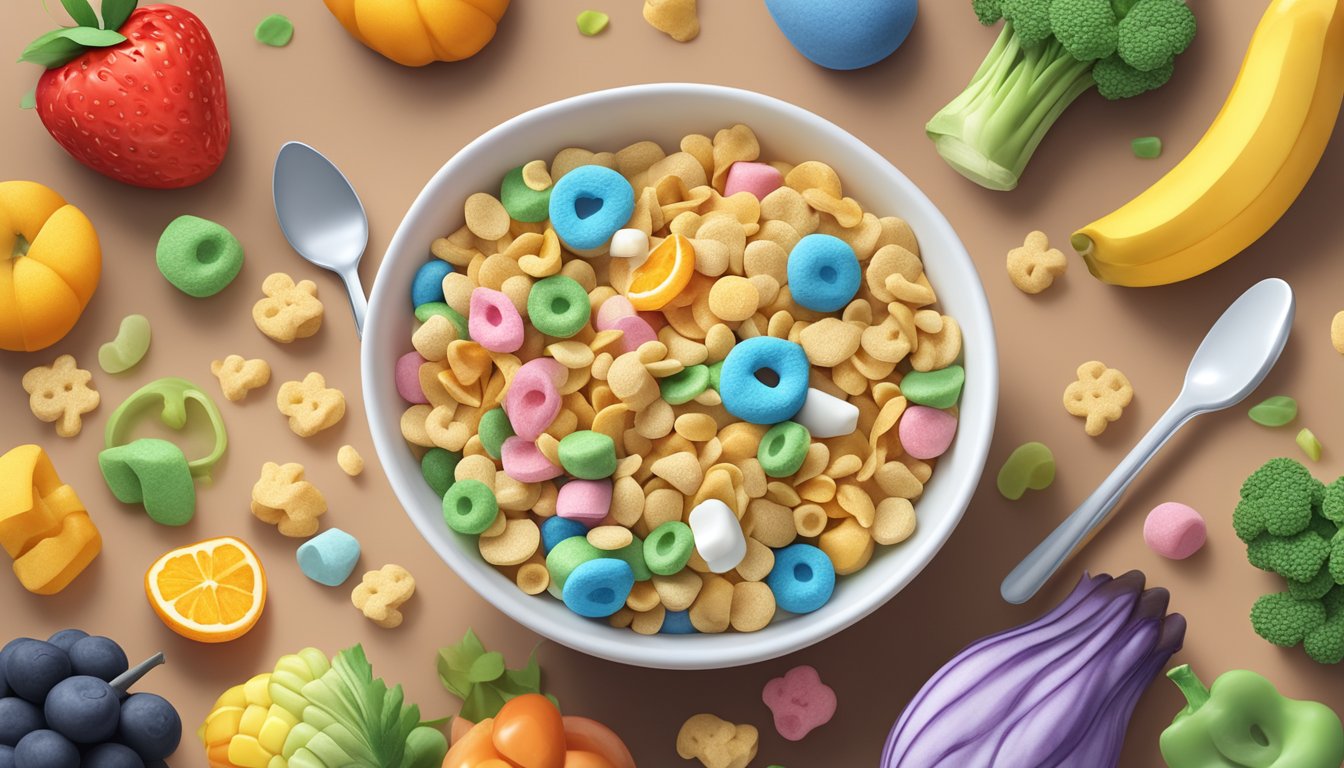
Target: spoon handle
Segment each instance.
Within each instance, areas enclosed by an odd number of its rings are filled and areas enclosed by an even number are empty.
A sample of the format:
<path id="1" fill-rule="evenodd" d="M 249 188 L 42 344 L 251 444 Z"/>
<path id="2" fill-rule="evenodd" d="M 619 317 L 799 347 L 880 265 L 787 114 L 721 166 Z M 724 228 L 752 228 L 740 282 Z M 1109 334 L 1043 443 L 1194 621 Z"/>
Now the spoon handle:
<path id="1" fill-rule="evenodd" d="M 1085 543 L 1107 517 L 1139 472 L 1176 431 L 1198 412 L 1185 406 L 1179 398 L 1162 416 L 1108 477 L 1048 536 L 1011 571 L 1001 584 L 1001 596 L 1009 603 L 1020 604 L 1030 600 L 1079 546 Z"/>
<path id="2" fill-rule="evenodd" d="M 357 270 L 353 268 L 340 273 L 346 287 L 354 316 L 358 335 L 362 338 L 363 329 L 368 303 Z"/>

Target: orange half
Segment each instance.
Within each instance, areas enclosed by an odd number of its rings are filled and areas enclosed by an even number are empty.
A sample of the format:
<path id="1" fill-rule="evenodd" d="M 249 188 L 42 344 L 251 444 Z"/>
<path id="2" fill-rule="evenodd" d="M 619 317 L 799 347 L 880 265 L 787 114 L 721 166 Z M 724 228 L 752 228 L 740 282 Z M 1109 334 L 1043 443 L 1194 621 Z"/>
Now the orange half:
<path id="1" fill-rule="evenodd" d="M 662 241 L 633 273 L 626 296 L 637 311 L 658 310 L 666 306 L 688 286 L 694 273 L 695 259 L 694 248 L 688 239 L 681 235 L 671 235 Z"/>
<path id="2" fill-rule="evenodd" d="M 163 622 L 175 632 L 189 639 L 206 643 L 228 642 L 246 634 L 259 620 L 265 604 L 267 587 L 264 570 L 255 552 L 241 540 L 231 537 L 222 537 L 204 541 L 168 552 L 153 564 L 146 573 L 145 588 L 150 604 Z"/>

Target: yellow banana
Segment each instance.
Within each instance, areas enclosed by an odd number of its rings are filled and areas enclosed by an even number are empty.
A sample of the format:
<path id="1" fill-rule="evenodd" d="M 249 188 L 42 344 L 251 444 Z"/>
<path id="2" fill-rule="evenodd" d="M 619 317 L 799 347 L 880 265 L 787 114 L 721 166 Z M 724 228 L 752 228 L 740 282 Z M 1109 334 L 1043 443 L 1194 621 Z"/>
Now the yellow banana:
<path id="1" fill-rule="evenodd" d="M 1257 240 L 1286 212 L 1312 174 L 1333 131 L 1344 93 L 1344 13 L 1339 0 L 1273 0 L 1255 33 L 1239 75 L 1225 105 L 1195 149 L 1169 173 L 1127 205 L 1075 233 L 1072 241 L 1094 274 L 1106 282 L 1130 286 L 1161 285 L 1193 277 L 1224 262 Z"/>

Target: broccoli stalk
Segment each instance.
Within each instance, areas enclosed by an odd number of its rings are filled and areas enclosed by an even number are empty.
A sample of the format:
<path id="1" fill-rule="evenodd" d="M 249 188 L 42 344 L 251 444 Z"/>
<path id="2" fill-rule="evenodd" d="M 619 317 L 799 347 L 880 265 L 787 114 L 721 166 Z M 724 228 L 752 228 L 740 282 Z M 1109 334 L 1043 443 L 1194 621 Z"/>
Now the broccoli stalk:
<path id="1" fill-rule="evenodd" d="M 1188 47 L 1195 34 L 1195 19 L 1183 0 L 972 0 L 973 9 L 983 25 L 1005 20 L 1001 34 L 965 90 L 931 119 L 925 128 L 941 156 L 958 172 L 990 190 L 1013 190 L 1028 161 L 1053 124 L 1078 97 L 1095 86 L 1104 97 L 1112 100 L 1132 97 L 1164 85 L 1172 75 L 1174 58 Z"/>

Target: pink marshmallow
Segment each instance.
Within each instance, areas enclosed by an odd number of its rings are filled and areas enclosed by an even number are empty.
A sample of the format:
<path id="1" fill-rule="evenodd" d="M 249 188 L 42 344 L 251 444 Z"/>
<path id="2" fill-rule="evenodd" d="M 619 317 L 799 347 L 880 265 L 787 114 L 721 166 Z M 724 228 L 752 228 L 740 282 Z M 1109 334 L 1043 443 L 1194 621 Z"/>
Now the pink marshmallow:
<path id="1" fill-rule="evenodd" d="M 614 327 L 614 322 L 623 317 L 632 316 L 636 314 L 632 304 L 625 296 L 616 295 L 603 301 L 599 307 L 594 321 L 596 329 L 600 331 L 608 330 Z"/>
<path id="2" fill-rule="evenodd" d="M 837 698 L 833 689 L 821 681 L 815 668 L 807 664 L 790 669 L 784 676 L 772 679 L 764 687 L 762 697 L 765 704 L 771 709 L 776 729 L 788 741 L 800 741 L 812 730 L 831 721 L 837 708 Z"/>
<path id="3" fill-rule="evenodd" d="M 470 297 L 468 329 L 471 338 L 487 350 L 504 353 L 516 352 L 524 342 L 524 324 L 517 309 L 509 298 L 501 292 L 483 287 L 476 287 Z"/>
<path id="4" fill-rule="evenodd" d="M 589 528 L 597 527 L 609 514 L 612 498 L 612 483 L 610 479 L 593 480 L 573 479 L 565 483 L 559 490 L 556 503 L 556 514 L 561 517 L 578 521 Z"/>
<path id="5" fill-rule="evenodd" d="M 782 174 L 774 167 L 764 163 L 739 161 L 730 165 L 725 184 L 724 196 L 730 196 L 739 192 L 749 192 L 759 200 L 763 199 L 770 193 L 782 186 L 784 182 Z"/>
<path id="6" fill-rule="evenodd" d="M 656 341 L 658 337 L 652 328 L 640 317 L 635 314 L 617 319 L 612 328 L 623 331 L 623 336 L 616 346 L 620 355 L 621 354 L 637 350 L 641 345 L 650 341 Z"/>
<path id="7" fill-rule="evenodd" d="M 419 379 L 419 370 L 421 365 L 426 362 L 418 353 L 413 351 L 405 354 L 396 360 L 394 372 L 394 380 L 399 395 L 407 402 L 413 404 L 425 404 L 430 403 L 422 389 Z"/>
<path id="8" fill-rule="evenodd" d="M 558 413 L 562 404 L 559 389 L 567 377 L 566 369 L 552 358 L 537 358 L 522 365 L 515 374 L 505 396 L 504 408 L 516 435 L 526 441 L 533 441 L 548 428 Z"/>
<path id="9" fill-rule="evenodd" d="M 501 449 L 501 459 L 504 473 L 516 481 L 525 483 L 538 482 L 554 479 L 562 474 L 562 469 L 551 463 L 534 443 L 512 435 L 503 442 Z"/>
<path id="10" fill-rule="evenodd" d="M 898 433 L 901 444 L 906 453 L 917 459 L 931 459 L 940 456 L 949 448 L 957 429 L 957 418 L 950 413 L 925 406 L 909 406 L 900 418 Z"/>
<path id="11" fill-rule="evenodd" d="M 1179 560 L 1191 556 L 1203 546 L 1207 537 L 1206 523 L 1199 513 L 1188 505 L 1175 502 L 1166 502 L 1152 509 L 1145 520 L 1143 531 L 1144 540 L 1153 551 L 1167 558 Z"/>
<path id="12" fill-rule="evenodd" d="M 665 315 L 660 311 L 647 311 L 639 313 L 639 316 L 657 333 L 668 325 Z"/>

